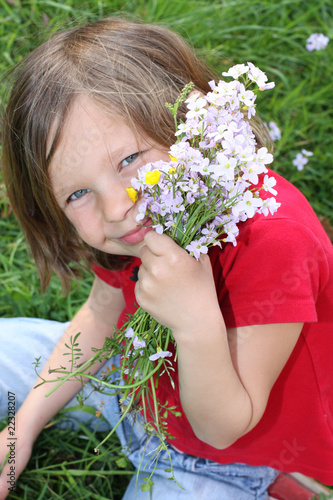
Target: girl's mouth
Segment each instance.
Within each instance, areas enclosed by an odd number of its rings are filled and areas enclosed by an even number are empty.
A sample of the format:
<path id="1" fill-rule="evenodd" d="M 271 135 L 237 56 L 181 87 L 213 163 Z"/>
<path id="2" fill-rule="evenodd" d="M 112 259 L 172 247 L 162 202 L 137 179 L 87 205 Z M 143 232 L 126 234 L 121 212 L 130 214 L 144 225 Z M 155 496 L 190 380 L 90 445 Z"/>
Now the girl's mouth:
<path id="1" fill-rule="evenodd" d="M 119 240 L 128 244 L 134 244 L 138 243 L 142 241 L 146 233 L 152 229 L 151 226 L 147 226 L 149 227 L 138 227 L 134 230 L 128 233 L 124 236 L 120 238 L 118 238 Z M 147 224 L 148 221 L 143 221 L 143 224 Z"/>

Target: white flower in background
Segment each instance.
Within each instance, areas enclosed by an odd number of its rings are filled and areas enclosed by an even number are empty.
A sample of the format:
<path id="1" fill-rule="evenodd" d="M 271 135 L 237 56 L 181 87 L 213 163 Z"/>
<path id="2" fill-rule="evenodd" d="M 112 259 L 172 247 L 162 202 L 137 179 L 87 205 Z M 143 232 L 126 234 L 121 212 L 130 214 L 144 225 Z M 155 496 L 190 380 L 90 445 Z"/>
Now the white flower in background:
<path id="1" fill-rule="evenodd" d="M 281 139 L 281 132 L 278 126 L 274 121 L 271 121 L 267 124 L 266 122 L 265 124 L 272 140 L 272 141 L 276 141 Z"/>
<path id="2" fill-rule="evenodd" d="M 307 39 L 306 43 L 306 47 L 308 51 L 312 52 L 313 50 L 317 50 L 317 51 L 325 49 L 329 41 L 328 37 L 321 33 L 314 33 Z"/>
<path id="3" fill-rule="evenodd" d="M 303 148 L 301 153 L 297 153 L 296 156 L 292 162 L 297 169 L 297 170 L 301 171 L 305 168 L 303 167 L 309 162 L 308 157 L 313 156 L 313 152 L 308 151 L 304 149 Z"/>

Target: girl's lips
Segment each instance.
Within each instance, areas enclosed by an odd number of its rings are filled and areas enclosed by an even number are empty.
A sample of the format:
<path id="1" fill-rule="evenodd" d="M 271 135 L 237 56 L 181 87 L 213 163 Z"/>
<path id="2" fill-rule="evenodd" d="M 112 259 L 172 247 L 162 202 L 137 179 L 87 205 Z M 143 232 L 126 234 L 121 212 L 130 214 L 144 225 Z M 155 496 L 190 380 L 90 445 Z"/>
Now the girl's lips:
<path id="1" fill-rule="evenodd" d="M 152 229 L 151 227 L 139 227 L 134 230 L 130 232 L 126 235 L 118 239 L 128 244 L 134 244 L 138 243 L 142 241 L 146 233 Z M 148 222 L 143 222 L 144 225 Z"/>

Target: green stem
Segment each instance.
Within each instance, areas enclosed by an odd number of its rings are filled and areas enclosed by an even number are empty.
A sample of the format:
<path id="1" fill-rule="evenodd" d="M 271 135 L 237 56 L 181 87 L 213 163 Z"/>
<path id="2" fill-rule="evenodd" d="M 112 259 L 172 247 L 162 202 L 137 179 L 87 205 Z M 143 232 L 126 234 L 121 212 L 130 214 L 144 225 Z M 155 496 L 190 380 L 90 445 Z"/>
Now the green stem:
<path id="1" fill-rule="evenodd" d="M 127 406 L 127 407 L 122 414 L 122 415 L 115 426 L 112 429 L 109 433 L 98 445 L 94 450 L 97 453 L 99 449 L 112 435 L 123 420 L 126 416 L 127 414 L 130 410 L 135 397 L 135 392 L 133 392 L 130 401 Z"/>

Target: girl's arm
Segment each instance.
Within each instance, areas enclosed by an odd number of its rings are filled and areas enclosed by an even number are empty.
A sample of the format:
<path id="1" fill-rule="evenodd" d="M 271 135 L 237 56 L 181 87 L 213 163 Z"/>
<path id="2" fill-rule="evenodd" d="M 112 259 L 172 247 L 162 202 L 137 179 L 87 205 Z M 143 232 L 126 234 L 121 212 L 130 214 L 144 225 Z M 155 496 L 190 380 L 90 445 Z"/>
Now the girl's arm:
<path id="1" fill-rule="evenodd" d="M 140 305 L 160 322 L 171 329 L 177 343 L 179 372 L 179 387 L 182 405 L 190 424 L 198 438 L 216 448 L 226 448 L 253 428 L 259 421 L 265 409 L 271 388 L 284 366 L 296 343 L 302 328 L 301 323 L 260 325 L 227 330 L 218 303 L 209 257 L 204 255 L 197 261 L 165 235 L 149 232 L 145 237 L 146 246 L 141 249 L 142 266 L 139 271 L 139 280 L 136 285 L 136 297 Z"/>
<path id="2" fill-rule="evenodd" d="M 69 356 L 62 355 L 69 350 L 65 347 L 65 343 L 70 344 L 70 337 L 80 332 L 79 345 L 83 354 L 80 358 L 80 363 L 91 358 L 93 354 L 91 347 L 97 348 L 102 347 L 107 336 L 112 336 L 114 326 L 125 304 L 122 291 L 108 285 L 96 276 L 89 298 L 74 317 L 69 326 L 58 342 L 40 374 L 45 379 L 56 379 L 55 375 L 49 374 L 49 369 L 67 365 Z M 76 394 L 81 387 L 80 382 L 73 381 L 65 383 L 47 398 L 45 396 L 55 384 L 48 383 L 31 390 L 16 415 L 16 455 L 15 472 L 16 480 L 25 467 L 29 459 L 34 441 L 45 425 L 53 416 L 60 409 Z M 0 469 L 5 460 L 8 449 L 8 432 L 5 428 L 0 435 Z M 0 476 L 0 500 L 4 499 L 8 494 L 7 474 L 10 466 L 7 462 Z M 99 362 L 90 370 L 94 373 L 102 366 Z M 38 378 L 35 385 L 41 382 Z"/>
<path id="3" fill-rule="evenodd" d="M 218 449 L 226 448 L 252 429 L 260 420 L 265 410 L 271 389 L 287 361 L 296 343 L 302 328 L 302 323 L 282 323 L 238 328 L 228 330 L 215 324 L 201 325 L 202 336 L 197 329 L 195 342 L 190 338 L 191 332 L 183 332 L 178 341 L 180 393 L 183 408 L 197 437 L 203 441 Z"/>

